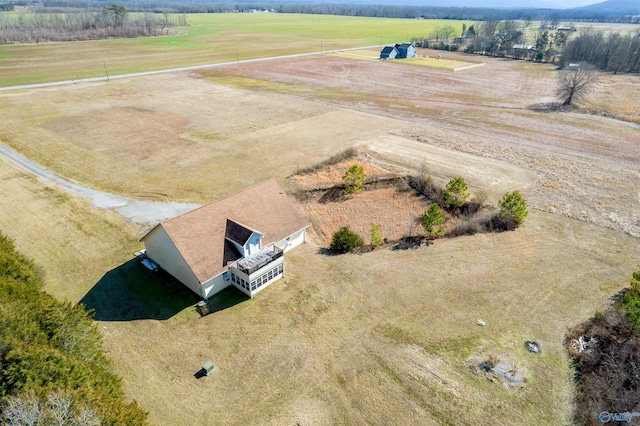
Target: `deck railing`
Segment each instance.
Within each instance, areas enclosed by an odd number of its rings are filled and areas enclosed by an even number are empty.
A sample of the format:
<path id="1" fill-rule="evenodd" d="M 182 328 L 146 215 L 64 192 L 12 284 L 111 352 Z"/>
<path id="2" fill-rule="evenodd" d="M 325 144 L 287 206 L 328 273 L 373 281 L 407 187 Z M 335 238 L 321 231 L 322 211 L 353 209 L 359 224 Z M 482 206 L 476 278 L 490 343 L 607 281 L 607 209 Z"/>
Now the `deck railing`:
<path id="1" fill-rule="evenodd" d="M 268 248 L 264 248 L 257 253 L 246 258 L 241 259 L 232 264 L 231 266 L 236 268 L 247 275 L 250 275 L 267 265 L 273 262 L 283 256 L 283 250 L 273 245 Z"/>

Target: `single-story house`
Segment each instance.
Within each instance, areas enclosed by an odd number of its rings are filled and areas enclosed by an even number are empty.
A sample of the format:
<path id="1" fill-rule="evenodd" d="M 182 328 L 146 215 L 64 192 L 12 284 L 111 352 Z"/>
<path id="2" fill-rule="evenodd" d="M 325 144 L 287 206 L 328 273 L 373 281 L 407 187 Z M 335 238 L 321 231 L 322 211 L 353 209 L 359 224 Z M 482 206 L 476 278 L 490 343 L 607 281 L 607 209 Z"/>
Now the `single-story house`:
<path id="1" fill-rule="evenodd" d="M 398 57 L 401 58 L 412 58 L 416 56 L 416 50 L 415 46 L 411 43 L 403 43 L 401 44 L 396 44 L 395 46 L 398 51 Z"/>
<path id="2" fill-rule="evenodd" d="M 202 298 L 206 299 L 232 285 L 251 297 L 273 282 L 284 276 L 284 253 L 306 241 L 306 230 L 309 224 L 301 211 L 273 178 L 228 197 L 159 223 L 140 240 L 145 244 L 147 257 Z"/>
<path id="3" fill-rule="evenodd" d="M 398 51 L 395 46 L 385 46 L 382 50 L 380 54 L 380 59 L 394 59 L 398 56 Z"/>

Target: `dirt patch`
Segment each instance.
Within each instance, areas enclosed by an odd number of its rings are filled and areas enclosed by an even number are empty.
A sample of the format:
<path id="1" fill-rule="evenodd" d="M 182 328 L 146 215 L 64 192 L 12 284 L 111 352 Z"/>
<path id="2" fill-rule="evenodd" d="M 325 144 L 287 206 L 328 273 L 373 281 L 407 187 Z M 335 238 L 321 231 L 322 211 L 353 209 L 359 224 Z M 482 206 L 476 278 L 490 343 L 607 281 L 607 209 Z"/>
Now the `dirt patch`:
<path id="1" fill-rule="evenodd" d="M 157 110 L 129 107 L 114 107 L 102 111 L 98 114 L 91 112 L 78 116 L 60 118 L 43 124 L 43 128 L 50 130 L 76 145 L 90 151 L 102 152 L 110 156 L 136 161 L 139 167 L 144 167 L 144 161 L 155 155 L 160 149 L 168 161 L 177 161 L 185 149 L 192 149 L 189 145 L 194 143 L 181 136 L 189 121 L 186 117 Z"/>
<path id="2" fill-rule="evenodd" d="M 425 200 L 417 197 L 413 191 L 400 192 L 394 188 L 387 188 L 378 190 L 366 191 L 351 195 L 347 199 L 337 202 L 320 203 L 316 200 L 305 203 L 305 209 L 322 243 L 327 246 L 331 240 L 332 234 L 342 226 L 349 225 L 352 230 L 362 235 L 365 239 L 365 243 L 369 243 L 369 231 L 372 224 L 379 224 L 381 236 L 390 240 L 396 240 L 404 236 L 424 234 L 418 219 L 428 206 Z"/>
<path id="3" fill-rule="evenodd" d="M 393 250 L 417 249 L 424 243 L 427 236 L 421 224 L 421 216 L 434 200 L 416 190 L 410 175 L 391 172 L 405 170 L 378 160 L 363 152 L 357 159 L 346 160 L 323 167 L 312 173 L 292 176 L 290 180 L 291 188 L 303 205 L 321 244 L 328 247 L 333 235 L 341 226 L 346 226 L 363 236 L 366 244 L 370 244 L 370 229 L 373 224 L 380 226 L 380 235 L 383 240 L 393 244 Z M 459 217 L 443 209 L 442 212 L 447 218 L 444 228 L 447 232 L 459 226 L 469 225 L 470 234 L 487 231 L 479 221 L 489 222 L 491 208 L 478 203 L 473 210 L 466 213 L 471 219 L 462 217 L 461 212 L 456 213 Z M 342 176 L 351 164 L 360 165 L 365 170 L 366 178 L 362 190 L 356 193 L 351 193 L 342 186 Z M 359 251 L 368 252 L 371 247 L 365 246 Z M 458 235 L 467 234 L 461 231 Z M 476 218 L 475 224 L 470 223 Z"/>

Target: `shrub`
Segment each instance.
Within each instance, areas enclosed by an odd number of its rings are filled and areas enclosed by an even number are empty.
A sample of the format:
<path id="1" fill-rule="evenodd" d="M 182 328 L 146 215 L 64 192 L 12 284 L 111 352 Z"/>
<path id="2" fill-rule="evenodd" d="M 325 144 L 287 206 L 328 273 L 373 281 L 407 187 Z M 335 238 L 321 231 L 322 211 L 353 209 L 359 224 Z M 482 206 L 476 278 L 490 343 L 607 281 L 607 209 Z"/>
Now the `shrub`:
<path id="1" fill-rule="evenodd" d="M 371 248 L 375 248 L 381 244 L 382 240 L 380 232 L 380 228 L 377 224 L 373 224 L 370 229 L 371 239 Z"/>
<path id="2" fill-rule="evenodd" d="M 363 238 L 358 234 L 350 230 L 349 226 L 344 226 L 337 230 L 333 235 L 330 247 L 331 250 L 341 253 L 349 252 L 358 247 L 362 246 L 364 243 Z"/>
<path id="3" fill-rule="evenodd" d="M 450 180 L 447 185 L 444 194 L 445 202 L 447 206 L 455 206 L 460 207 L 464 205 L 469 194 L 467 191 L 467 185 L 463 177 L 457 176 Z"/>
<path id="4" fill-rule="evenodd" d="M 516 191 L 510 193 L 506 193 L 499 202 L 500 210 L 497 216 L 498 221 L 497 223 L 511 229 L 514 229 L 519 226 L 524 222 L 524 218 L 528 215 L 527 205 L 526 202 L 517 189 Z"/>
<path id="5" fill-rule="evenodd" d="M 422 224 L 426 232 L 431 236 L 440 235 L 444 232 L 444 228 L 438 225 L 443 224 L 446 220 L 446 216 L 442 214 L 438 204 L 434 203 L 423 213 L 422 220 Z"/>
<path id="6" fill-rule="evenodd" d="M 364 181 L 365 175 L 364 171 L 362 167 L 354 163 L 347 171 L 343 176 L 343 182 L 346 188 L 349 192 L 354 193 L 359 192 L 362 187 Z"/>
<path id="7" fill-rule="evenodd" d="M 630 287 L 625 294 L 622 300 L 622 309 L 628 322 L 633 325 L 636 331 L 640 330 L 640 263 L 637 270 L 633 272 L 630 282 Z"/>
<path id="8" fill-rule="evenodd" d="M 411 176 L 409 182 L 409 186 L 413 188 L 418 192 L 423 195 L 427 198 L 435 203 L 445 205 L 444 191 L 434 183 L 431 177 L 426 175 L 419 172 L 416 176 Z"/>
<path id="9" fill-rule="evenodd" d="M 316 172 L 322 168 L 336 164 L 344 160 L 356 157 L 358 156 L 358 151 L 354 148 L 348 148 L 346 150 L 334 155 L 326 160 L 308 167 L 302 168 L 297 171 L 297 174 L 307 174 Z"/>

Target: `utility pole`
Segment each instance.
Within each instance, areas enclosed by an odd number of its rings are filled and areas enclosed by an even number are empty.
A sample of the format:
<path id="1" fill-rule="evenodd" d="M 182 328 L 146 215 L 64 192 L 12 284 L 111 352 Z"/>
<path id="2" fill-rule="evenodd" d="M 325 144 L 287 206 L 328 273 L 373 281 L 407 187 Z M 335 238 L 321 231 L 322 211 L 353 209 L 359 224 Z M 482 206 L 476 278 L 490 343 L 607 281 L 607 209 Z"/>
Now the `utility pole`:
<path id="1" fill-rule="evenodd" d="M 107 80 L 109 83 L 109 77 L 108 72 L 107 70 L 105 61 L 103 59 L 103 65 L 104 67 Z"/>

